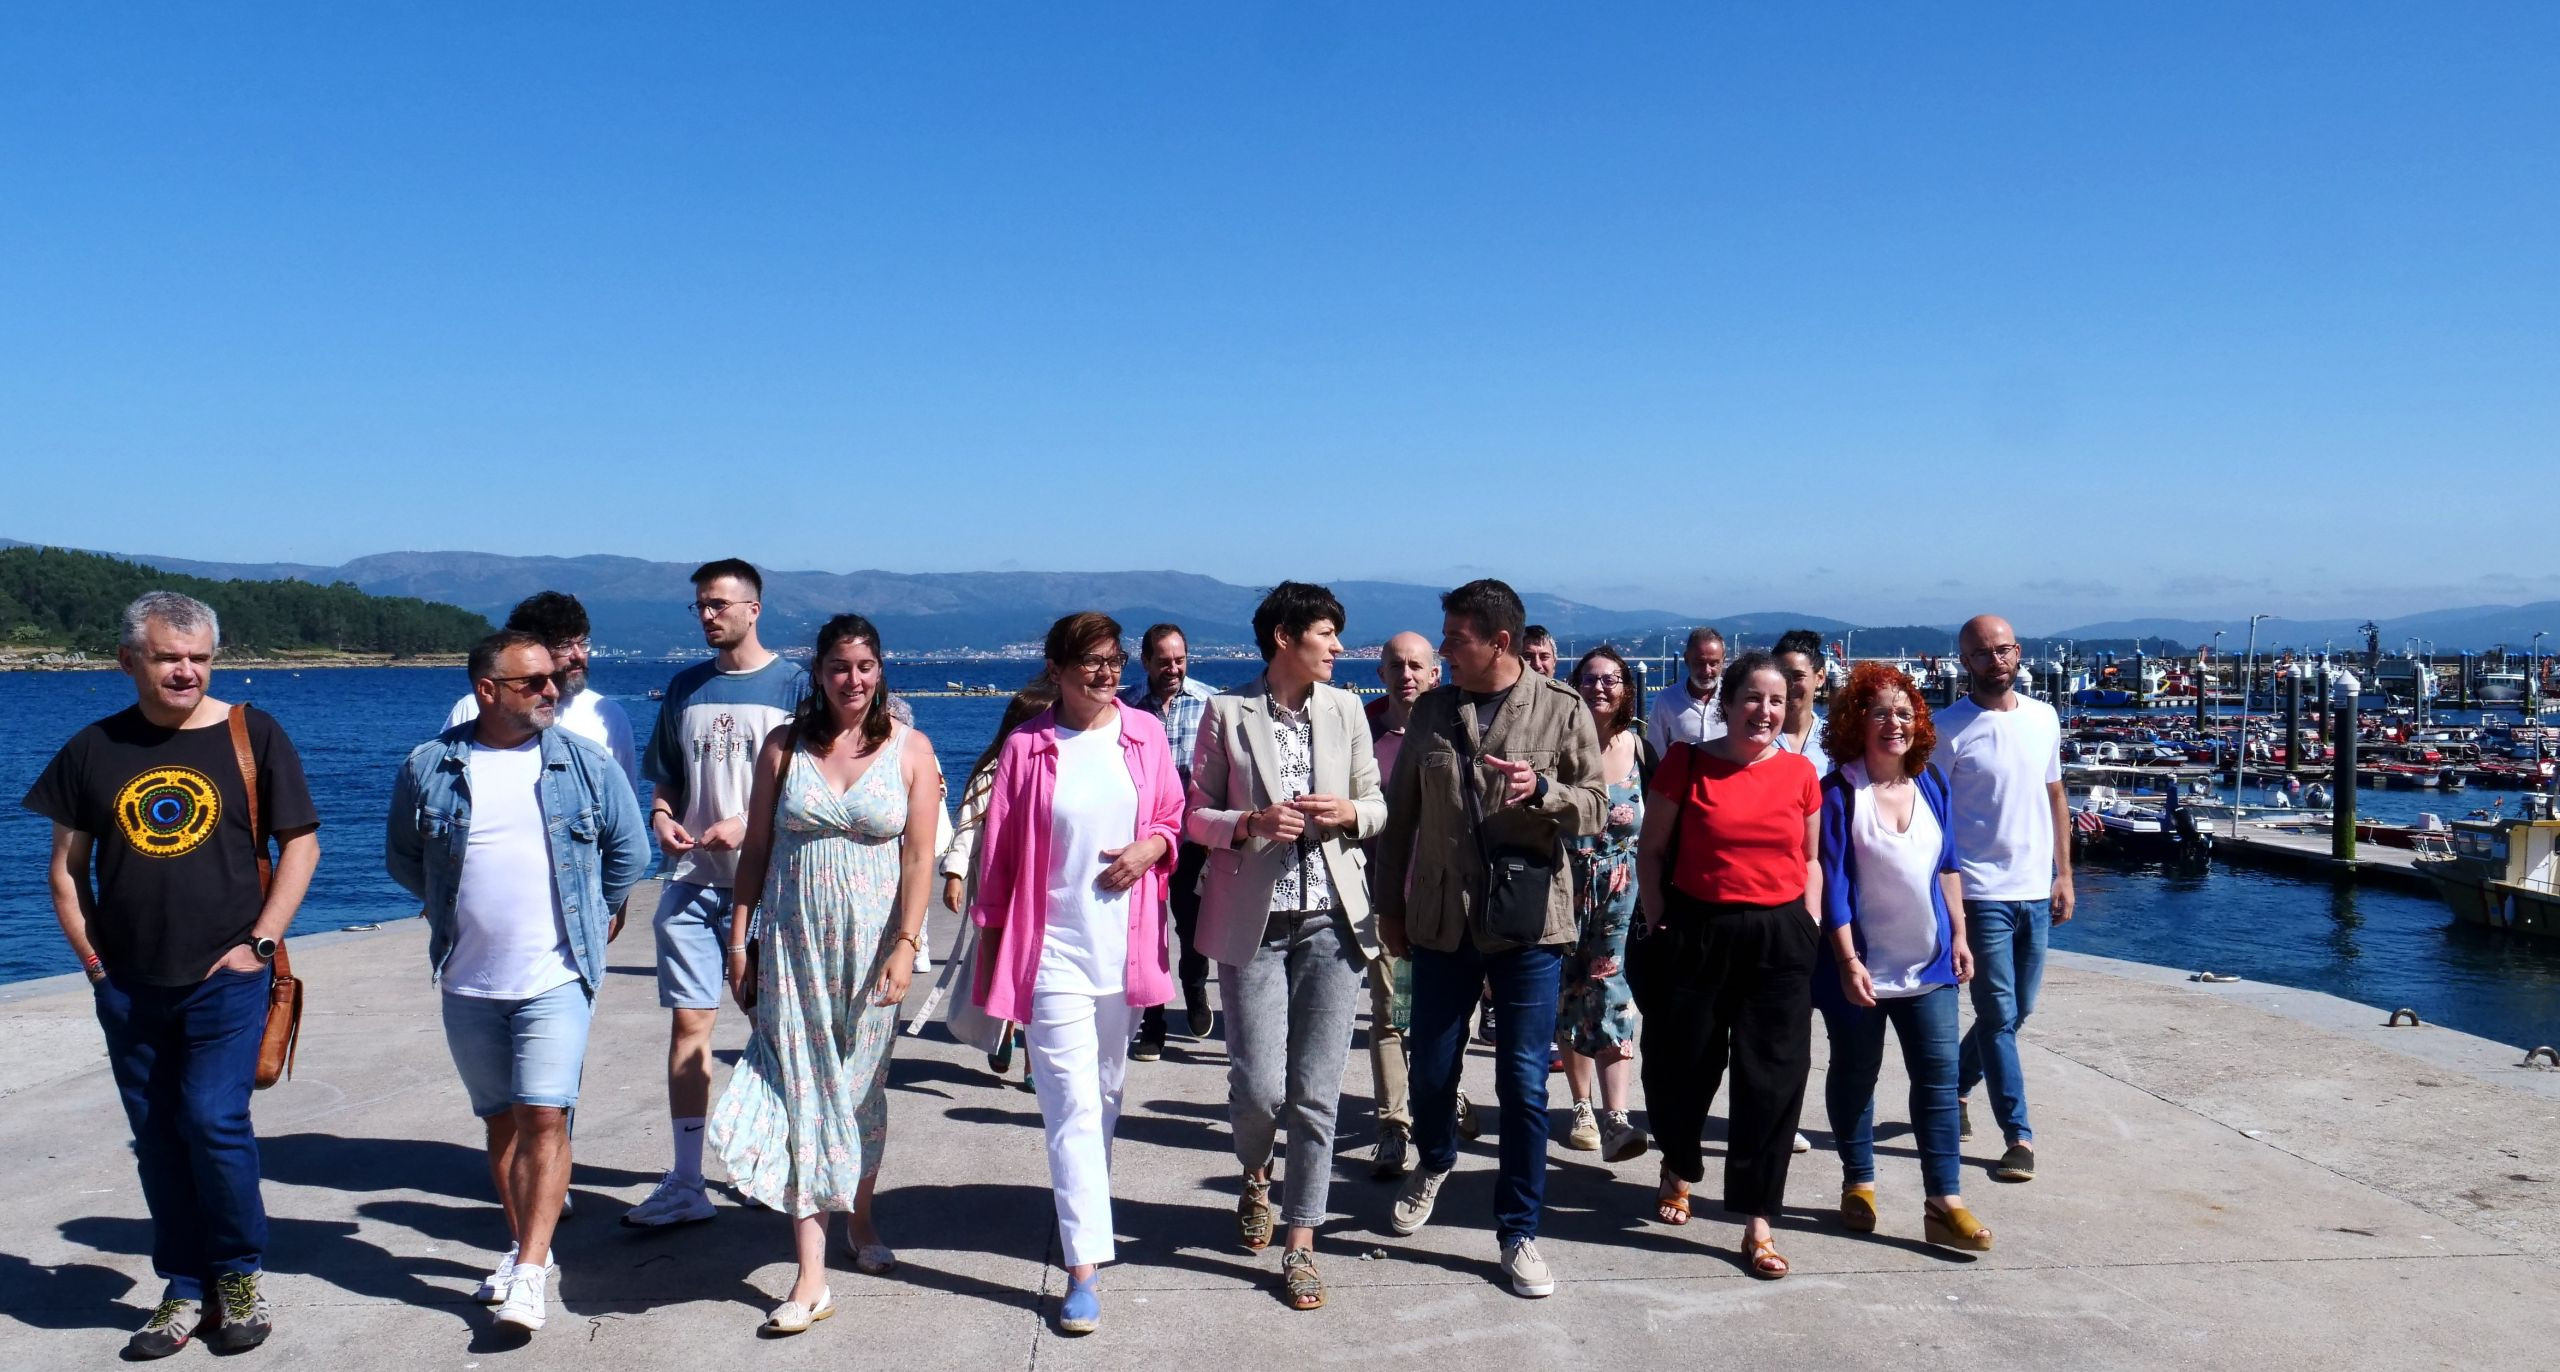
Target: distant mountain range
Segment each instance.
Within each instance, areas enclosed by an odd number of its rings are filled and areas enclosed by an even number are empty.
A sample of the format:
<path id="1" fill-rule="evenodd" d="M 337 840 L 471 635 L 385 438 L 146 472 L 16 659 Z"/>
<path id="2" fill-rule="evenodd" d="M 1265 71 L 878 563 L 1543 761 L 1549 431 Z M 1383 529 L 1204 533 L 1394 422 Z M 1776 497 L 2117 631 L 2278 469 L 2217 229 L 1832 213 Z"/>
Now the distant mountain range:
<path id="1" fill-rule="evenodd" d="M 808 643 L 825 617 L 852 608 L 872 617 L 895 652 L 989 651 L 1038 639 L 1057 615 L 1095 607 L 1116 616 L 1133 635 L 1159 619 L 1184 624 L 1196 648 L 1251 647 L 1250 617 L 1264 590 L 1175 571 L 903 573 L 869 569 L 847 573 L 767 570 L 764 627 L 770 643 Z M 689 613 L 691 564 L 615 556 L 521 557 L 469 552 L 398 552 L 365 556 L 335 567 L 293 563 L 226 563 L 167 556 L 110 554 L 172 571 L 217 579 L 345 581 L 374 594 L 409 596 L 461 606 L 500 622 L 516 600 L 541 589 L 577 594 L 589 611 L 599 647 L 651 655 L 701 646 Z M 1955 625 L 1862 626 L 1818 615 L 1770 611 L 1709 616 L 1659 609 L 1611 609 L 1545 593 L 1523 592 L 1531 621 L 1546 624 L 1569 644 L 1674 636 L 1694 624 L 1715 624 L 1730 637 L 1764 645 L 1787 628 L 1806 627 L 1865 654 L 1950 652 Z M 2395 653 L 2410 636 L 2429 639 L 2438 652 L 2485 649 L 2502 642 L 2521 652 L 2538 627 L 2560 632 L 2560 601 L 2523 606 L 2478 606 L 2406 616 L 2381 622 L 2382 648 Z M 1437 636 L 1441 587 L 1374 581 L 1333 581 L 1350 620 L 1345 641 L 1366 646 L 1407 627 Z M 2181 651 L 2225 631 L 2220 650 L 2236 654 L 2247 640 L 2247 623 L 2160 618 L 2110 621 L 2059 631 L 2034 642 L 2070 639 L 2082 649 Z M 2258 626 L 2258 646 L 2362 651 L 2358 621 L 2268 619 Z"/>

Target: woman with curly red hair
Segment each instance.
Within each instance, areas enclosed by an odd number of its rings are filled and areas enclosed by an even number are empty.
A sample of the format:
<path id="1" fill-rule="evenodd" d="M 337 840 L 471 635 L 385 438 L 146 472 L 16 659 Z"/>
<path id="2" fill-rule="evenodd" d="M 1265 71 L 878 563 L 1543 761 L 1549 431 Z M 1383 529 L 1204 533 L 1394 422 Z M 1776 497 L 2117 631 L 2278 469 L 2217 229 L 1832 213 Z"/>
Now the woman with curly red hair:
<path id="1" fill-rule="evenodd" d="M 1923 1163 L 1925 1237 L 1929 1243 L 1975 1251 L 1989 1251 L 1993 1235 L 1962 1204 L 1957 1111 L 1958 1017 L 1956 986 L 1971 978 L 1947 781 L 1928 761 L 1937 739 L 1917 683 L 1887 663 L 1855 665 L 1824 726 L 1824 749 L 1839 765 L 1822 782 L 1821 845 L 1824 946 L 1813 980 L 1816 1005 L 1823 1014 L 1831 1055 L 1825 1093 L 1830 1125 L 1844 1169 L 1840 1216 L 1849 1229 L 1870 1233 L 1878 1226 L 1873 1139 L 1874 1096 L 1888 1023 L 1899 1040 L 1910 1085 L 1909 1114 Z"/>

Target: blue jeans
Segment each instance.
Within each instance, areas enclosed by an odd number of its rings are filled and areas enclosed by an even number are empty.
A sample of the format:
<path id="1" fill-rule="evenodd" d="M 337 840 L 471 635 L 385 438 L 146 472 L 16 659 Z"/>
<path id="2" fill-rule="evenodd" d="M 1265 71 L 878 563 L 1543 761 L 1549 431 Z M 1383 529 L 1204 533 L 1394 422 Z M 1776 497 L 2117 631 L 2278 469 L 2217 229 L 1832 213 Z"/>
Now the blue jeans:
<path id="1" fill-rule="evenodd" d="M 202 1300 L 214 1275 L 261 1271 L 269 1231 L 260 1191 L 260 1156 L 249 1113 L 272 973 L 263 968 L 253 972 L 218 971 L 193 986 L 168 987 L 121 984 L 112 971 L 93 990 L 111 1067 L 133 1133 L 139 1180 L 153 1224 L 153 1265 L 166 1284 L 164 1299 Z"/>
<path id="2" fill-rule="evenodd" d="M 1413 994 L 1408 1036 L 1410 1096 L 1420 1166 L 1431 1172 L 1446 1172 L 1456 1165 L 1455 1102 L 1469 1021 L 1479 1001 L 1479 988 L 1490 982 L 1497 1013 L 1497 1094 L 1500 1106 L 1499 1173 L 1494 1193 L 1497 1236 L 1504 1245 L 1538 1235 L 1549 1149 L 1548 1058 L 1556 1022 L 1563 949 L 1553 946 L 1522 947 L 1488 955 L 1465 938 L 1456 951 L 1444 953 L 1416 946 L 1411 951 Z"/>
<path id="3" fill-rule="evenodd" d="M 1883 999 L 1874 1007 L 1826 1006 L 1823 1012 L 1831 1056 L 1826 1085 L 1827 1113 L 1843 1168 L 1844 1186 L 1876 1181 L 1873 1141 L 1874 1100 L 1888 1022 L 1899 1042 L 1909 1082 L 1909 1116 L 1921 1156 L 1926 1196 L 1960 1195 L 1960 1158 L 1957 1108 L 1958 1006 L 1956 987 L 1945 984 L 1916 996 Z"/>
<path id="4" fill-rule="evenodd" d="M 2023 1077 L 2017 1050 L 2017 1035 L 2035 1005 L 2050 934 L 2050 899 L 2002 901 L 1966 901 L 1967 941 L 1976 966 L 1969 990 L 1976 1020 L 1962 1043 L 1957 1090 L 1962 1098 L 1978 1083 L 1988 1082 L 1992 1109 L 2008 1145 L 2032 1142 Z"/>

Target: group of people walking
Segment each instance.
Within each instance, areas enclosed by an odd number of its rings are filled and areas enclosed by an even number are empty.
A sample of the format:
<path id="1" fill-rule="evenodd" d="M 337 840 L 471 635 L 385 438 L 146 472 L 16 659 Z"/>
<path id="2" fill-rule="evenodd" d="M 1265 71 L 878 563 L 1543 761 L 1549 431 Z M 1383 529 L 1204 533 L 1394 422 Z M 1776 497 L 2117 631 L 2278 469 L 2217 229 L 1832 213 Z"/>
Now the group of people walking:
<path id="1" fill-rule="evenodd" d="M 1372 1171 L 1398 1183 L 1381 1220 L 1402 1236 L 1425 1227 L 1481 1116 L 1459 1089 L 1470 1025 L 1492 1019 L 1498 1164 L 1492 1216 L 1503 1280 L 1523 1297 L 1551 1294 L 1556 1274 L 1539 1251 L 1555 1066 L 1572 1095 L 1565 1144 L 1620 1163 L 1660 1147 L 1654 1221 L 1688 1224 L 1713 1100 L 1727 1086 L 1723 1198 L 1754 1276 L 1788 1275 L 1772 1229 L 1796 1151 L 1817 1007 L 1831 1048 L 1825 1100 L 1848 1228 L 1880 1226 L 1872 1102 L 1888 1025 L 1903 1048 L 1928 1242 L 1979 1252 L 1993 1240 L 1960 1195 L 1966 1093 L 1984 1082 L 2006 1147 L 1994 1175 L 2024 1181 L 2035 1168 L 2015 1035 L 2033 1006 L 2047 929 L 2071 915 L 2054 712 L 2014 690 L 2019 646 L 1996 617 L 1963 627 L 1971 696 L 1934 716 L 1914 682 L 1885 663 L 1857 663 L 1821 718 L 1824 646 L 1807 632 L 1734 658 L 1704 629 L 1649 712 L 1620 653 L 1595 647 L 1557 681 L 1554 645 L 1499 580 L 1449 591 L 1438 645 L 1411 631 L 1385 641 L 1374 703 L 1334 683 L 1348 615 L 1326 587 L 1284 581 L 1253 616 L 1263 672 L 1223 693 L 1194 682 L 1178 626 L 1146 629 L 1132 686 L 1123 625 L 1090 611 L 1051 626 L 1042 669 L 963 779 L 955 824 L 934 746 L 887 687 L 880 632 L 858 614 L 827 621 L 803 671 L 760 643 L 757 570 L 727 559 L 697 569 L 692 607 L 715 657 L 677 675 L 644 751 L 619 705 L 586 689 L 587 622 L 572 597 L 537 594 L 469 658 L 471 693 L 399 767 L 385 828 L 388 874 L 423 903 L 448 1046 L 485 1141 L 511 1244 L 476 1294 L 525 1331 L 546 1321 L 586 1039 L 605 958 L 656 837 L 668 878 L 652 920 L 668 1038 L 669 1170 L 623 1221 L 650 1228 L 711 1219 L 706 1152 L 743 1197 L 790 1216 L 796 1277 L 763 1328 L 793 1334 L 831 1316 L 827 1215 L 859 1272 L 895 1270 L 872 1210 L 888 1129 L 887 1064 L 936 890 L 966 916 L 946 969 L 953 1031 L 1006 1071 L 1017 1051 L 1040 1108 L 1069 1288 L 1054 1313 L 1063 1333 L 1099 1327 L 1101 1267 L 1115 1259 L 1110 1150 L 1132 1063 L 1162 1055 L 1171 1005 L 1195 1038 L 1223 1019 L 1239 1245 L 1282 1250 L 1277 1279 L 1292 1309 L 1326 1304 L 1314 1235 L 1329 1219 L 1343 1080 L 1364 1002 L 1378 1129 Z M 128 610 L 121 656 L 139 700 L 68 743 L 25 800 L 55 823 L 53 886 L 66 937 L 91 977 L 135 1136 L 165 1293 L 129 1351 L 255 1346 L 272 1320 L 256 1283 L 265 1239 L 247 1105 L 270 964 L 318 857 L 317 817 L 282 729 L 205 694 L 219 631 L 209 607 L 158 592 Z M 747 1049 L 715 1100 L 708 1044 L 725 995 L 753 1017 Z M 1956 986 L 1971 982 L 1975 1024 L 1959 1041 Z"/>

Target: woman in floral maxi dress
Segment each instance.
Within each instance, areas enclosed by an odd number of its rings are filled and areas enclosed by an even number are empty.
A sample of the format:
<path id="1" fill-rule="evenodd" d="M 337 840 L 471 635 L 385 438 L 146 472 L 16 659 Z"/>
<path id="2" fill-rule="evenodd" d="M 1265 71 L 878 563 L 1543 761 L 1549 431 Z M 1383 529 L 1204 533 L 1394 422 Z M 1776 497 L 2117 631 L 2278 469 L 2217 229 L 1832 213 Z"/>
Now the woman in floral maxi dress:
<path id="1" fill-rule="evenodd" d="M 771 1333 L 794 1333 L 834 1312 L 825 1277 L 825 1215 L 841 1211 L 857 1269 L 884 1274 L 896 1261 L 872 1226 L 872 1202 L 887 1126 L 886 1078 L 898 1011 L 921 946 L 941 781 L 930 745 L 922 734 L 889 718 L 876 629 L 857 615 L 831 619 L 818 638 L 811 695 L 794 720 L 769 737 L 759 758 L 733 928 L 744 931 L 750 892 L 762 894 L 751 1038 L 710 1120 L 707 1137 L 741 1194 L 793 1217 L 799 1272 L 789 1297 L 766 1324 Z M 745 957 L 732 951 L 732 990 L 747 991 Z"/>

